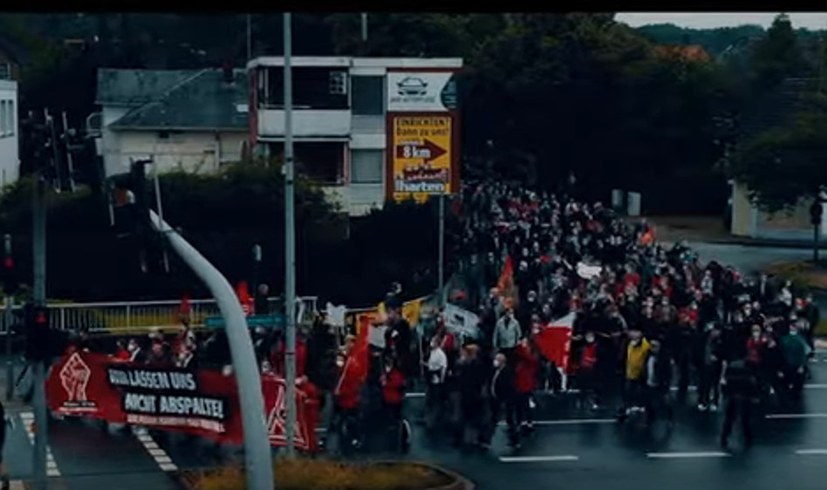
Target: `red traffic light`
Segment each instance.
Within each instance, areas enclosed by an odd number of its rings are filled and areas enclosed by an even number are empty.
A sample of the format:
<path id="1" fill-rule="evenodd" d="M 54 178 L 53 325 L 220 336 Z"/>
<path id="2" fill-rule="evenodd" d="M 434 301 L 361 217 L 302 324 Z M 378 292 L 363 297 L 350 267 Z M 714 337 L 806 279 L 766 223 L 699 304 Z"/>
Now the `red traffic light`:
<path id="1" fill-rule="evenodd" d="M 12 257 L 5 257 L 3 263 L 3 267 L 7 269 L 11 269 L 14 268 L 14 261 Z"/>
<path id="2" fill-rule="evenodd" d="M 46 316 L 46 315 L 43 311 L 38 311 L 35 320 L 35 322 L 40 325 L 44 325 L 49 322 Z"/>

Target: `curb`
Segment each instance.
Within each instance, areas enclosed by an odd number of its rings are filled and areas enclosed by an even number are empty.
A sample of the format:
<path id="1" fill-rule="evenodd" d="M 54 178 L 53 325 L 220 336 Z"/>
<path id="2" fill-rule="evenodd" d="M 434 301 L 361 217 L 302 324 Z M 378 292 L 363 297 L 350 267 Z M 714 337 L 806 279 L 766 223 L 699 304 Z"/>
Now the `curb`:
<path id="1" fill-rule="evenodd" d="M 727 245 L 736 245 L 759 248 L 779 248 L 802 249 L 813 250 L 813 245 L 812 241 L 797 241 L 775 240 L 767 240 L 745 239 L 734 238 L 730 239 L 718 239 L 704 240 L 703 243 Z M 827 243 L 819 241 L 819 251 L 827 251 Z"/>

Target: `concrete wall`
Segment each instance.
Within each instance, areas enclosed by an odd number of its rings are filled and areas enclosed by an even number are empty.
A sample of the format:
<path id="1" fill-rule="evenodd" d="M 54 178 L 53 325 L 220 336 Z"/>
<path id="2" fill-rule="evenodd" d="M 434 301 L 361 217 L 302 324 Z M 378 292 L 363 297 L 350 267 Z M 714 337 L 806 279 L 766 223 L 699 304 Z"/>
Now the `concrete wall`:
<path id="1" fill-rule="evenodd" d="M 128 171 L 131 160 L 149 157 L 153 157 L 162 172 L 180 170 L 196 173 L 211 173 L 218 170 L 222 162 L 232 162 L 241 160 L 242 144 L 247 140 L 246 132 L 227 132 L 223 133 L 201 132 L 168 133 L 166 138 L 161 138 L 161 133 L 154 131 L 118 131 L 108 139 L 111 144 L 104 143 L 106 172 L 107 176 Z"/>
<path id="2" fill-rule="evenodd" d="M 0 112 L 0 117 L 6 117 L 5 121 L 0 121 L 0 187 L 4 187 L 17 181 L 19 177 L 20 166 L 19 155 L 19 133 L 18 110 L 17 82 L 2 80 L 0 84 L 0 102 L 3 108 Z"/>
<path id="3" fill-rule="evenodd" d="M 733 201 L 731 234 L 738 236 L 757 238 L 799 240 L 807 240 L 812 239 L 813 229 L 810 221 L 809 208 L 813 199 L 802 199 L 796 207 L 792 209 L 769 213 L 756 208 L 750 203 L 746 186 L 742 184 L 734 184 L 733 189 Z M 821 235 L 827 237 L 827 212 L 822 217 Z"/>
<path id="4" fill-rule="evenodd" d="M 315 137 L 348 136 L 351 131 L 351 112 L 347 110 L 295 110 L 293 114 L 293 129 L 295 137 Z M 285 130 L 285 118 L 283 110 L 265 109 L 260 109 L 258 113 L 258 134 L 261 138 L 270 136 L 283 137 Z"/>

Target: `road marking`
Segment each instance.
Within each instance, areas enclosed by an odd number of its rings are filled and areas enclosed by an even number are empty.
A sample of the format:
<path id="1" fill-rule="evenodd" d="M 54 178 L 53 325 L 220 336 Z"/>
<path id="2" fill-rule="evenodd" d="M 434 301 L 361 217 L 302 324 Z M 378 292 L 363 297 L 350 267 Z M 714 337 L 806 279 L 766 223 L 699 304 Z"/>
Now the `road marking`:
<path id="1" fill-rule="evenodd" d="M 647 453 L 647 458 L 658 459 L 668 459 L 691 458 L 713 458 L 730 457 L 731 453 L 721 452 L 676 452 L 672 453 Z"/>
<path id="2" fill-rule="evenodd" d="M 797 449 L 796 454 L 801 455 L 827 455 L 827 449 L 805 449 L 803 450 L 798 450 Z"/>
<path id="3" fill-rule="evenodd" d="M 782 413 L 778 414 L 768 414 L 764 417 L 767 419 L 796 419 L 819 418 L 827 418 L 827 413 Z"/>
<path id="4" fill-rule="evenodd" d="M 612 418 L 596 419 L 570 419 L 548 420 L 544 420 L 534 421 L 534 425 L 564 425 L 597 424 L 604 424 L 617 423 L 617 419 Z M 499 422 L 498 426 L 506 426 L 507 422 Z"/>
<path id="5" fill-rule="evenodd" d="M 12 480 L 10 483 L 10 490 L 25 490 L 25 486 L 22 480 Z"/>
<path id="6" fill-rule="evenodd" d="M 145 428 L 139 428 L 135 427 L 133 431 L 137 438 L 162 470 L 166 472 L 177 471 L 178 467 L 173 462 L 166 452 L 166 451 L 159 447 L 152 437 Z"/>
<path id="7" fill-rule="evenodd" d="M 546 462 L 555 462 L 578 461 L 580 457 L 573 455 L 559 455 L 555 456 L 529 456 L 507 457 L 500 457 L 498 461 L 505 463 L 523 463 Z"/>
<path id="8" fill-rule="evenodd" d="M 827 389 L 827 384 L 805 384 L 804 387 L 806 389 Z"/>
<path id="9" fill-rule="evenodd" d="M 35 416 L 32 411 L 19 412 L 19 415 L 21 421 L 24 426 L 30 441 L 34 447 L 35 444 L 35 434 L 33 430 Z M 50 447 L 48 445 L 46 449 L 47 453 L 47 477 L 60 477 L 61 474 L 57 465 Z"/>

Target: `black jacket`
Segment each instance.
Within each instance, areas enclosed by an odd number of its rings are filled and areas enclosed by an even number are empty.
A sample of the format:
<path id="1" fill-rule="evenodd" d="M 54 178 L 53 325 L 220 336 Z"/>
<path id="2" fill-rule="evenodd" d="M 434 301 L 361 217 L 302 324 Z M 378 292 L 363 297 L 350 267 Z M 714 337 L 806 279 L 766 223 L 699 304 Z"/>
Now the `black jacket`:
<path id="1" fill-rule="evenodd" d="M 743 360 L 737 360 L 729 364 L 726 369 L 725 378 L 724 394 L 730 397 L 737 398 L 751 398 L 757 395 L 757 381 L 753 372 Z"/>
<path id="2" fill-rule="evenodd" d="M 489 394 L 493 400 L 500 402 L 511 401 L 516 396 L 515 387 L 515 382 L 514 371 L 509 365 L 500 369 L 496 369 L 491 373 L 491 377 L 488 383 Z"/>

